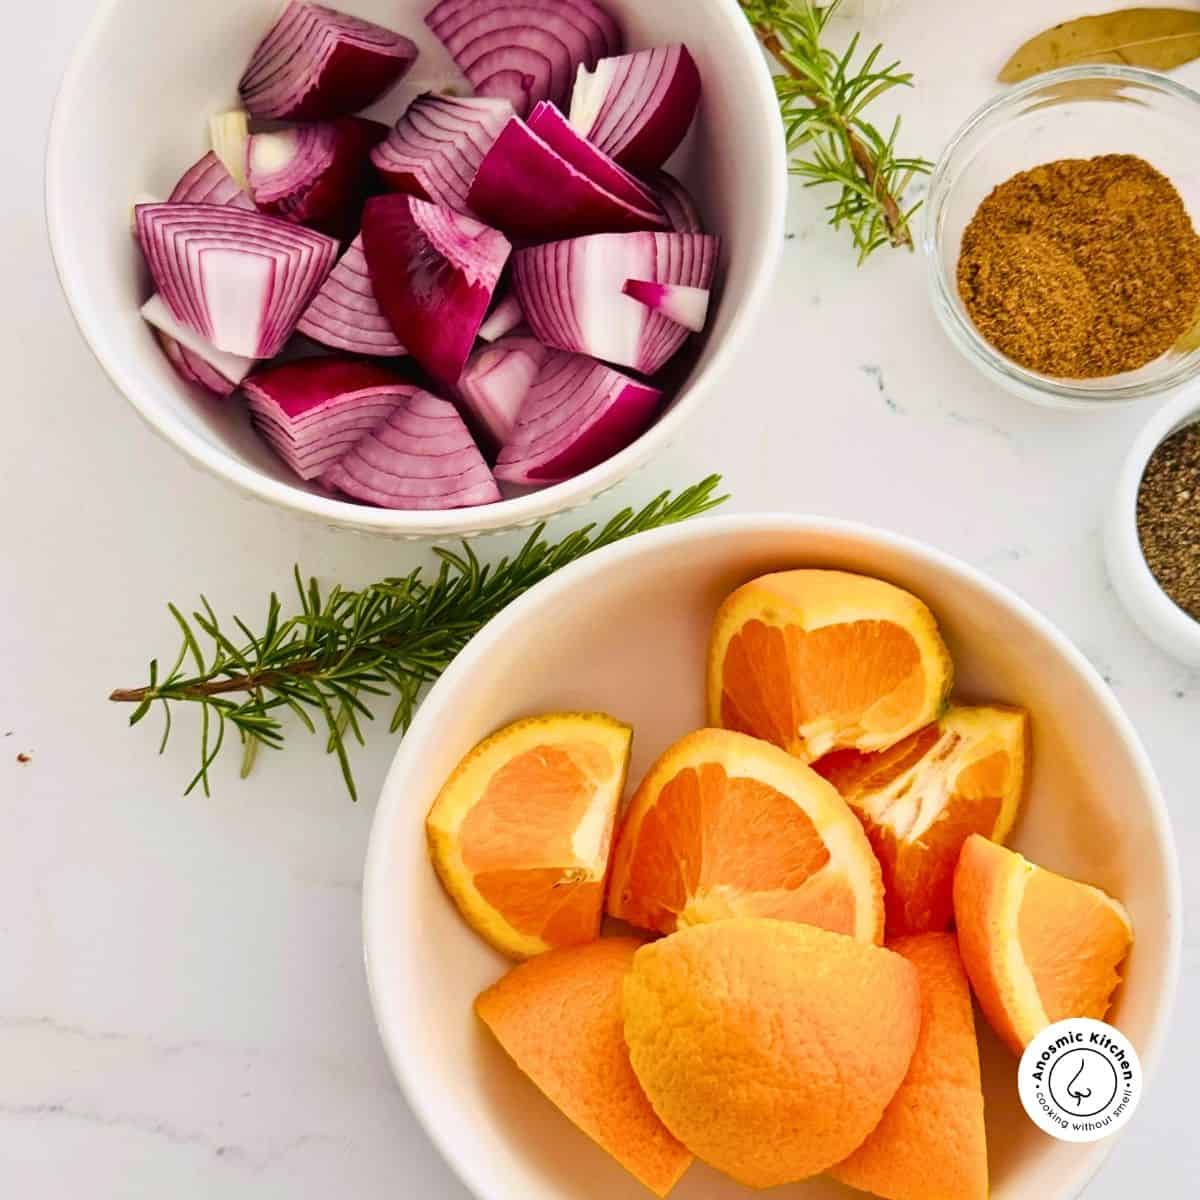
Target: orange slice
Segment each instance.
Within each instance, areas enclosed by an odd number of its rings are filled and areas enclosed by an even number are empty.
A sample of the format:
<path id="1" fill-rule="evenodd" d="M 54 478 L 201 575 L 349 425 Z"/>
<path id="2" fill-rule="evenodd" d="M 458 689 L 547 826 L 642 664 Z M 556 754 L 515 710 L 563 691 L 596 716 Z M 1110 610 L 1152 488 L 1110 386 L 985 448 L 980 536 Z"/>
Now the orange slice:
<path id="1" fill-rule="evenodd" d="M 527 958 L 552 948 L 588 942 L 598 936 L 613 827 L 625 780 L 632 737 L 630 728 L 601 713 L 548 715 L 519 721 L 493 734 L 468 754 L 445 783 L 426 820 L 430 856 L 443 884 L 469 924 L 494 947 L 513 958 Z"/>
<path id="2" fill-rule="evenodd" d="M 930 933 L 897 940 L 887 947 L 911 963 L 919 975 L 922 1013 L 919 1037 L 906 1077 L 869 1138 L 847 1159 L 830 1170 L 833 1177 L 841 1182 L 890 1200 L 926 1200 L 935 1194 L 939 1200 L 987 1200 L 989 1184 L 981 1072 L 970 990 L 953 934 Z"/>
<path id="3" fill-rule="evenodd" d="M 981 1008 L 994 1030 L 1018 1055 L 1039 1032 L 1051 1024 L 1074 1016 L 1104 1020 L 1120 980 L 1119 969 L 1133 942 L 1132 924 L 1123 906 L 1099 889 L 1036 867 L 1016 853 L 975 834 L 963 846 L 954 880 L 954 910 L 963 961 Z"/>
<path id="4" fill-rule="evenodd" d="M 712 729 L 692 733 L 670 747 L 651 768 L 626 812 L 615 848 L 608 897 L 608 913 L 637 926 L 662 932 L 736 916 L 776 918 L 808 923 L 874 943 L 882 942 L 884 917 L 881 871 L 861 826 L 834 788 L 806 766 L 771 744 L 735 732 Z"/>
<path id="5" fill-rule="evenodd" d="M 765 1188 L 810 1177 L 844 1159 L 873 1131 L 906 1075 L 918 1036 L 921 1006 L 917 971 L 899 955 L 806 925 L 758 919 L 733 919 L 682 931 L 638 950 L 624 988 L 625 1036 L 636 1076 L 666 1127 L 698 1157 L 747 1186 Z"/>
<path id="6" fill-rule="evenodd" d="M 622 987 L 640 943 L 633 938 L 606 938 L 587 945 L 553 951 L 518 966 L 476 999 L 476 1012 L 518 1066 L 566 1116 L 655 1194 L 665 1196 L 688 1168 L 693 1156 L 668 1132 L 651 1107 L 634 1075 L 623 1033 Z"/>
<path id="7" fill-rule="evenodd" d="M 867 751 L 884 749 L 939 717 L 952 683 L 952 664 L 931 611 L 913 595 L 881 580 L 838 571 L 796 570 L 762 576 L 734 592 L 718 610 L 711 641 L 708 671 L 708 722 L 763 738 L 808 762 L 842 746 Z"/>
<path id="8" fill-rule="evenodd" d="M 833 783 L 860 819 L 883 869 L 888 938 L 948 928 L 953 916 L 952 888 L 954 869 L 964 841 L 975 832 L 1001 843 L 1009 836 L 1019 808 L 1024 783 L 1028 721 L 1024 711 L 1009 708 L 953 706 L 940 721 L 909 736 L 887 750 L 867 755 L 853 750 L 836 751 L 813 764 L 816 771 Z"/>

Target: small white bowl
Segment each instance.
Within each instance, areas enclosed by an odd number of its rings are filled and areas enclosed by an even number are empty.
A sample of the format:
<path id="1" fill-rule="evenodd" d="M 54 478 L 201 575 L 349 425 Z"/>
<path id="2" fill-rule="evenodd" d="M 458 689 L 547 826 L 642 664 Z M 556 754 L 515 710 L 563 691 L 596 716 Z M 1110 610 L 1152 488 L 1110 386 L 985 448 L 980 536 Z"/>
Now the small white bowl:
<path id="1" fill-rule="evenodd" d="M 1111 1018 L 1133 1040 L 1149 1075 L 1160 1054 L 1177 983 L 1181 910 L 1176 853 L 1164 804 L 1145 752 L 1107 686 L 1074 645 L 1029 606 L 967 565 L 904 537 L 828 519 L 761 515 L 712 518 L 638 537 L 586 559 L 540 585 L 496 618 L 464 651 L 426 698 L 387 778 L 372 832 L 364 879 L 364 946 L 373 1006 L 388 1056 L 410 1104 L 448 1161 L 479 1200 L 643 1200 L 645 1191 L 551 1106 L 482 1029 L 472 1011 L 473 998 L 510 966 L 471 932 L 440 888 L 426 855 L 423 817 L 457 761 L 482 737 L 516 717 L 552 710 L 601 709 L 628 721 L 635 729 L 631 790 L 656 755 L 678 736 L 702 724 L 705 651 L 712 618 L 721 600 L 736 586 L 767 570 L 815 564 L 880 575 L 914 591 L 932 606 L 957 663 L 959 696 L 1023 703 L 1031 711 L 1034 749 L 1030 792 L 1012 843 L 1037 863 L 1101 886 L 1126 902 L 1138 935 Z M 1032 1125 L 1017 1102 L 1014 1058 L 980 1022 L 989 1129 L 993 1200 L 1065 1200 L 1078 1194 L 1112 1147 L 1112 1140 L 1085 1146 L 1056 1142 Z M 673 1193 L 673 1200 L 745 1200 L 752 1194 L 697 1163 Z M 827 1180 L 814 1180 L 781 1193 L 795 1200 L 835 1200 L 848 1194 Z"/>
<path id="2" fill-rule="evenodd" d="M 1105 556 L 1112 585 L 1135 623 L 1157 645 L 1180 662 L 1200 668 L 1200 623 L 1183 611 L 1162 589 L 1148 566 L 1140 542 L 1137 525 L 1137 501 L 1143 475 L 1153 453 L 1168 436 L 1200 419 L 1200 389 L 1194 388 L 1168 401 L 1144 427 L 1130 450 L 1120 474 L 1105 528 Z"/>
<path id="3" fill-rule="evenodd" d="M 694 131 L 670 165 L 693 188 L 709 228 L 723 238 L 719 299 L 698 360 L 668 410 L 640 440 L 594 469 L 564 483 L 485 507 L 432 513 L 396 512 L 351 504 L 310 489 L 292 475 L 252 430 L 241 403 L 217 401 L 185 385 L 171 369 L 137 311 L 149 292 L 139 253 L 129 233 L 131 203 L 138 194 L 166 195 L 184 169 L 207 148 L 207 117 L 237 104 L 236 83 L 255 44 L 277 14 L 280 0 L 206 0 L 202 3 L 165 3 L 161 0 L 103 0 L 68 70 L 54 111 L 47 157 L 47 217 L 54 256 L 67 298 L 83 333 L 104 369 L 149 425 L 198 464 L 261 499 L 334 525 L 402 537 L 462 535 L 525 525 L 586 502 L 642 466 L 669 444 L 716 386 L 763 305 L 782 249 L 787 180 L 782 124 L 768 70 L 748 23 L 734 0 L 602 0 L 621 22 L 630 48 L 685 40 L 703 73 L 704 102 Z M 334 6 L 394 28 L 417 42 L 422 54 L 410 76 L 370 114 L 391 121 L 415 93 L 462 78 L 422 20 L 433 0 L 333 0 Z"/>

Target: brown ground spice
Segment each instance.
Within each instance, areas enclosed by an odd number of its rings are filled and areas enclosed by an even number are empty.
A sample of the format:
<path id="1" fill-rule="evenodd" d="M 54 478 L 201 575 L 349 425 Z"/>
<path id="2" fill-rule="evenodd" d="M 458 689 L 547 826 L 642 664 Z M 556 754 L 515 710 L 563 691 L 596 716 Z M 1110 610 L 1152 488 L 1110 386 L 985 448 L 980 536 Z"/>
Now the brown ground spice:
<path id="1" fill-rule="evenodd" d="M 1200 620 L 1200 422 L 1176 432 L 1161 443 L 1149 460 L 1140 485 L 1137 508 L 1139 538 L 1148 566 L 1168 596 L 1191 617 Z"/>
<path id="2" fill-rule="evenodd" d="M 1046 375 L 1074 378 L 1105 377 L 1141 367 L 1163 354 L 1193 325 L 1200 302 L 1200 240 L 1178 193 L 1168 178 L 1134 155 L 1110 155 L 1087 159 L 1058 160 L 1016 175 L 998 187 L 983 201 L 964 233 L 957 272 L 959 292 L 970 315 L 984 338 L 1011 360 Z"/>

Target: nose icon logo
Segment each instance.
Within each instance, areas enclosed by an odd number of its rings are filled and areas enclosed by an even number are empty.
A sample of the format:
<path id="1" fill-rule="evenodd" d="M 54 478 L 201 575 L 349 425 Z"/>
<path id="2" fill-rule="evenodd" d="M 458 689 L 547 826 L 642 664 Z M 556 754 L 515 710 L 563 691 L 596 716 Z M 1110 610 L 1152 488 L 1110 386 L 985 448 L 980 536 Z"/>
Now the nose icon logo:
<path id="1" fill-rule="evenodd" d="M 1084 1102 L 1092 1096 L 1092 1088 L 1081 1089 L 1077 1086 L 1080 1079 L 1085 1073 L 1085 1064 L 1081 1061 L 1078 1068 L 1067 1089 L 1069 1095 L 1081 1109 Z"/>

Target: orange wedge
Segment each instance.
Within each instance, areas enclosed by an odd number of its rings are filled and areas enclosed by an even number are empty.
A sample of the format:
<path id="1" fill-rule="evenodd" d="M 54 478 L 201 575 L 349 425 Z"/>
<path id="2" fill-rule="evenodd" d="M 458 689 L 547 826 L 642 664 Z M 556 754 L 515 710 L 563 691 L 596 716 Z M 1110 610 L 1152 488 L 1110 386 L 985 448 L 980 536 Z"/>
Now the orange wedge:
<path id="1" fill-rule="evenodd" d="M 917 970 L 897 954 L 807 925 L 759 919 L 733 919 L 684 930 L 640 948 L 624 986 L 625 1037 L 636 1076 L 666 1127 L 698 1157 L 746 1186 L 764 1188 L 808 1178 L 844 1159 L 871 1134 L 905 1077 L 917 1042 L 921 1004 Z"/>
<path id="2" fill-rule="evenodd" d="M 970 990 L 953 934 L 930 933 L 890 942 L 888 948 L 915 966 L 920 981 L 921 1025 L 915 1051 L 902 1084 L 868 1139 L 847 1159 L 830 1170 L 835 1180 L 891 1200 L 987 1200 L 989 1184 L 981 1072 Z"/>
<path id="3" fill-rule="evenodd" d="M 1035 866 L 1016 853 L 975 834 L 963 846 L 954 880 L 954 910 L 962 958 L 981 1008 L 994 1030 L 1018 1056 L 1042 1028 L 1073 1016 L 1104 1020 L 1120 980 L 1119 969 L 1133 942 L 1132 924 L 1123 906 L 1101 890 Z"/>
<path id="4" fill-rule="evenodd" d="M 834 788 L 808 767 L 771 744 L 728 730 L 710 729 L 692 733 L 670 747 L 651 768 L 625 814 L 614 853 L 608 897 L 609 915 L 661 933 L 732 917 L 766 917 L 808 923 L 870 943 L 882 942 L 884 917 L 881 871 L 861 826 Z"/>
<path id="5" fill-rule="evenodd" d="M 613 827 L 625 780 L 632 737 L 630 728 L 601 713 L 550 714 L 519 721 L 493 734 L 468 754 L 445 783 L 426 820 L 430 855 L 442 883 L 469 924 L 499 951 L 520 960 L 553 948 L 587 942 L 598 936 Z"/>
<path id="6" fill-rule="evenodd" d="M 643 1093 L 633 1071 L 623 1032 L 623 985 L 640 944 L 633 938 L 606 938 L 586 945 L 551 952 L 516 967 L 476 999 L 476 1011 L 517 1065 L 566 1116 L 655 1194 L 665 1196 L 691 1164 L 692 1156 L 663 1126 Z"/>
<path id="7" fill-rule="evenodd" d="M 718 611 L 711 639 L 708 672 L 708 723 L 761 737 L 808 762 L 842 746 L 870 752 L 886 748 L 940 717 L 952 682 L 952 664 L 931 611 L 913 595 L 881 580 L 838 571 L 794 570 L 760 577 L 731 594 Z"/>
<path id="8" fill-rule="evenodd" d="M 836 751 L 815 763 L 813 768 L 834 784 L 860 819 L 883 869 L 888 938 L 948 928 L 953 916 L 952 877 L 964 841 L 975 832 L 1001 843 L 1008 837 L 1019 809 L 1025 776 L 1028 719 L 1023 711 L 1009 708 L 952 706 L 941 720 L 911 735 L 887 750 L 867 755 L 853 750 Z"/>

